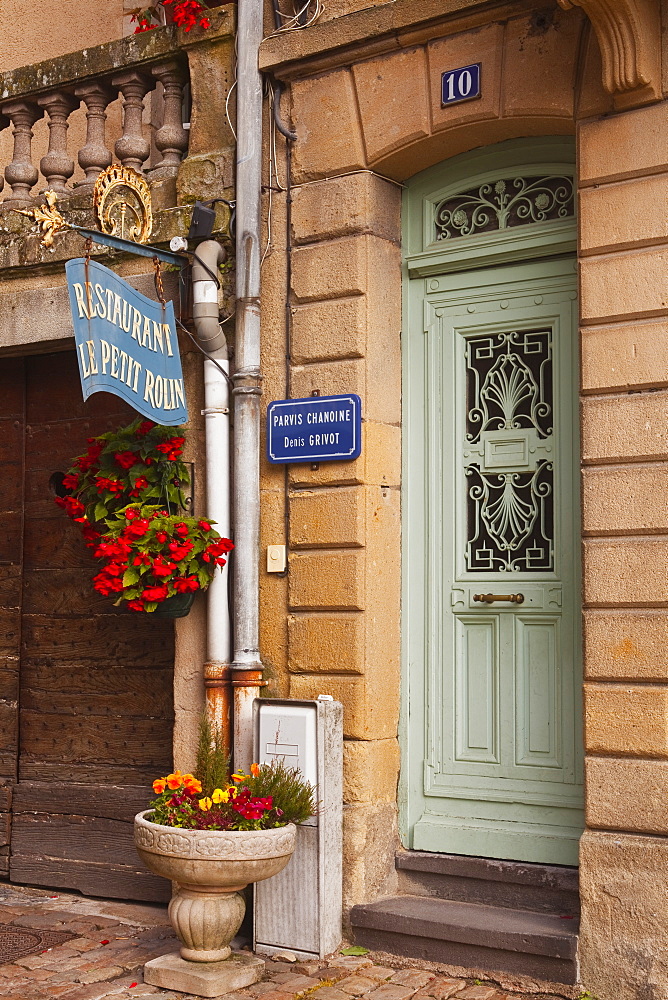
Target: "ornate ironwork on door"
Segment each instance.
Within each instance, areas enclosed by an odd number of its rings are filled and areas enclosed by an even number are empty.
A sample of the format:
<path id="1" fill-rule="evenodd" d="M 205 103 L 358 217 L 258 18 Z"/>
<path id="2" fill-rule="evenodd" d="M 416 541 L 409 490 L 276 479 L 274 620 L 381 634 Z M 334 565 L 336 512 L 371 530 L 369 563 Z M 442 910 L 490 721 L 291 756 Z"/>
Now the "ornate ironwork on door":
<path id="1" fill-rule="evenodd" d="M 507 571 L 521 572 L 550 571 L 554 568 L 554 520 L 553 503 L 554 469 L 553 439 L 552 330 L 516 330 L 466 338 L 466 426 L 464 454 L 467 489 L 467 526 L 466 567 L 468 571 L 484 573 Z"/>
<path id="2" fill-rule="evenodd" d="M 483 184 L 445 199 L 436 205 L 434 218 L 435 226 L 435 239 L 439 241 L 518 226 L 567 218 L 574 215 L 574 186 L 572 176 L 552 176 L 507 178 Z"/>

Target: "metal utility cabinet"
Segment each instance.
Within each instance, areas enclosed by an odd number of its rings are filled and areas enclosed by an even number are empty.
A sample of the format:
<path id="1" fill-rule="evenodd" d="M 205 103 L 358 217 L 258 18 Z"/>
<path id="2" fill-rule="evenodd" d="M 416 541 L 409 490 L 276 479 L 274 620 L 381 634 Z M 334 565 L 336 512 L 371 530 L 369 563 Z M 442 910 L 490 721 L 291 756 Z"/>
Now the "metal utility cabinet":
<path id="1" fill-rule="evenodd" d="M 278 876 L 256 884 L 254 899 L 254 950 L 261 954 L 272 954 L 281 949 L 289 949 L 301 957 L 323 957 L 336 949 L 341 941 L 342 904 L 342 803 L 343 707 L 328 696 L 322 696 L 316 701 L 292 701 L 256 699 L 254 706 L 255 738 L 255 759 L 260 763 L 268 763 L 280 756 L 288 766 L 298 767 L 305 779 L 316 785 L 316 797 L 319 803 L 318 814 L 298 827 L 296 850 L 291 862 Z"/>

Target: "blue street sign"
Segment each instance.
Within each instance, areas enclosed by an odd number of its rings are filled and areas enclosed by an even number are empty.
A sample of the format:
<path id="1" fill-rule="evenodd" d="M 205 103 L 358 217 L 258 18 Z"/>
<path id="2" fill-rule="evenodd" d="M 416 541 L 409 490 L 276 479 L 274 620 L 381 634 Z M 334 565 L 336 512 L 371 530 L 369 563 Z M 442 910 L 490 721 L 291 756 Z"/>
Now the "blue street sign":
<path id="1" fill-rule="evenodd" d="M 458 102 L 470 100 L 481 96 L 480 81 L 482 64 L 478 63 L 442 73 L 442 107 Z"/>
<path id="2" fill-rule="evenodd" d="M 66 270 L 82 389 L 84 400 L 97 391 L 107 391 L 124 399 L 140 414 L 162 425 L 175 426 L 186 422 L 188 418 L 181 364 L 172 302 L 162 304 L 141 294 L 115 273 L 97 262 L 81 258 L 67 261 Z"/>
<path id="3" fill-rule="evenodd" d="M 317 396 L 300 399 L 275 400 L 269 404 L 267 415 L 267 452 L 269 461 L 275 463 L 337 461 L 356 459 L 361 453 L 361 398 L 355 394 L 327 396 Z"/>

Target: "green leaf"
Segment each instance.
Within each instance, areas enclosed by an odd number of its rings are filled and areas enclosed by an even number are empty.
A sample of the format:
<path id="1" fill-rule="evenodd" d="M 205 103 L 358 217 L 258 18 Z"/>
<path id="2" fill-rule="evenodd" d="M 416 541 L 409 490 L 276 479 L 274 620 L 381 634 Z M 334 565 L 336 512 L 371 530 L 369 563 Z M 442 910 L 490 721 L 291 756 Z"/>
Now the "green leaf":
<path id="1" fill-rule="evenodd" d="M 99 521 L 103 520 L 107 516 L 108 512 L 106 505 L 102 502 L 98 502 L 95 508 L 94 515 L 94 520 Z"/>
<path id="2" fill-rule="evenodd" d="M 340 954 L 344 956 L 362 956 L 368 954 L 370 950 L 360 946 L 351 946 L 347 948 L 340 951 Z"/>
<path id="3" fill-rule="evenodd" d="M 137 583 L 139 579 L 140 574 L 136 568 L 129 568 L 124 572 L 123 579 L 123 587 L 125 588 L 133 585 Z"/>
<path id="4" fill-rule="evenodd" d="M 158 602 L 147 602 L 145 605 L 145 611 L 150 612 L 152 612 L 156 610 L 158 606 Z"/>

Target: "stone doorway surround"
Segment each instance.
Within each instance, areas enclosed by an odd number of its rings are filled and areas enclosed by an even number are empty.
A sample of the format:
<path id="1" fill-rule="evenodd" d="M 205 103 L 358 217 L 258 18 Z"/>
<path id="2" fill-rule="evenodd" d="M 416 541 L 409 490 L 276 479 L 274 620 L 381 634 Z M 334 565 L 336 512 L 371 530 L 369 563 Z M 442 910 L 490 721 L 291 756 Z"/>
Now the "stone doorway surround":
<path id="1" fill-rule="evenodd" d="M 659 5 L 654 0 L 581 2 L 581 10 L 506 2 L 491 10 L 480 5 L 396 2 L 356 11 L 353 1 L 333 7 L 314 31 L 264 40 L 260 65 L 290 87 L 282 106 L 299 138 L 292 149 L 291 206 L 282 192 L 273 193 L 273 225 L 283 238 L 286 208 L 291 211 L 289 342 L 285 326 L 286 256 L 283 245 L 265 261 L 265 399 L 353 390 L 363 397 L 364 451 L 356 465 L 289 468 L 288 474 L 263 467 L 263 545 L 279 540 L 288 515 L 291 572 L 286 580 L 263 576 L 263 659 L 270 665 L 273 690 L 296 697 L 333 693 L 345 706 L 345 891 L 347 906 L 396 892 L 394 861 L 397 800 L 400 639 L 400 190 L 398 185 L 418 171 L 467 149 L 525 135 L 577 135 L 580 233 L 582 463 L 587 829 L 581 842 L 581 978 L 591 993 L 626 1000 L 663 996 L 668 975 L 666 930 L 668 731 L 668 674 L 662 653 L 668 637 L 666 563 L 668 516 L 663 500 L 668 442 L 664 433 L 668 385 L 665 200 L 668 183 L 668 81 L 660 79 Z M 442 110 L 439 93 L 441 70 L 483 62 L 482 99 Z M 279 147 L 278 172 L 284 181 L 286 165 Z"/>

